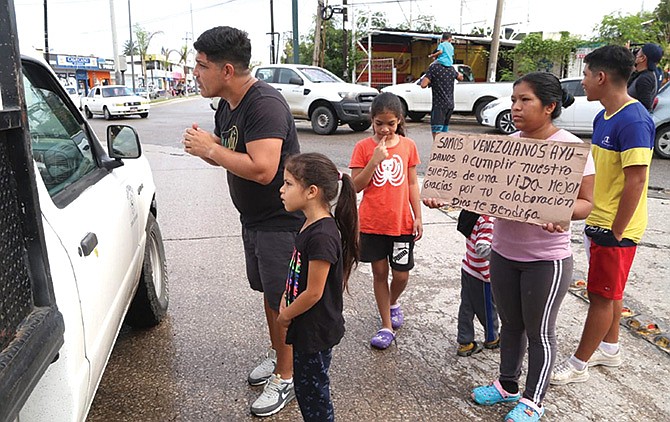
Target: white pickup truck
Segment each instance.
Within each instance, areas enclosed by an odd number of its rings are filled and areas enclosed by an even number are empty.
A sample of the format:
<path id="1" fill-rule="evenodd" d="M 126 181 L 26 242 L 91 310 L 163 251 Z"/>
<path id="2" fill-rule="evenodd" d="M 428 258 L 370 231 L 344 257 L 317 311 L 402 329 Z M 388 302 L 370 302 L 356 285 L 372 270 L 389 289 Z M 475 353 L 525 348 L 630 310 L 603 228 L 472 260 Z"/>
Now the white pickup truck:
<path id="1" fill-rule="evenodd" d="M 335 132 L 339 125 L 347 124 L 354 131 L 364 131 L 372 125 L 369 113 L 371 102 L 379 93 L 376 89 L 361 85 L 347 83 L 327 70 L 316 66 L 288 64 L 275 64 L 255 67 L 252 71 L 252 75 L 277 89 L 286 100 L 295 119 L 309 120 L 315 133 L 323 135 L 329 135 Z M 220 99 L 216 97 L 212 99 L 211 107 L 216 110 Z"/>
<path id="2" fill-rule="evenodd" d="M 167 272 L 164 247 L 158 223 L 154 181 L 136 132 L 131 126 L 109 125 L 106 150 L 45 62 L 39 58 L 21 57 L 11 43 L 0 43 L 0 86 L 0 263 L 0 421 L 84 421 L 123 321 L 134 327 L 156 326 L 166 313 L 168 302 Z M 7 22 L 7 10 L 14 11 L 5 3 L 0 9 L 0 22 Z"/>
<path id="3" fill-rule="evenodd" d="M 455 81 L 454 92 L 454 112 L 461 114 L 474 114 L 481 125 L 481 112 L 488 103 L 500 97 L 511 96 L 512 92 L 512 82 L 499 82 L 495 83 L 475 82 L 472 76 L 472 72 L 469 66 L 455 63 L 454 68 L 465 76 L 464 82 Z M 400 98 L 407 115 L 412 120 L 419 121 L 431 112 L 432 102 L 432 89 L 420 87 L 420 79 L 414 82 L 394 85 L 383 88 L 382 91 L 394 93 Z"/>

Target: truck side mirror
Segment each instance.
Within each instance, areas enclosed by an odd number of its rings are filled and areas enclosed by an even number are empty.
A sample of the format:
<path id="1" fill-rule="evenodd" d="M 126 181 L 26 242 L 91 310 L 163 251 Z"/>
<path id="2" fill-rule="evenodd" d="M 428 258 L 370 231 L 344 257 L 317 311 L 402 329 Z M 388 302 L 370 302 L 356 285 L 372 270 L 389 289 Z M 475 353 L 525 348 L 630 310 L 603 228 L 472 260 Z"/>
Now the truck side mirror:
<path id="1" fill-rule="evenodd" d="M 304 83 L 302 79 L 298 77 L 294 76 L 289 79 L 289 84 L 293 85 L 297 85 L 302 86 Z"/>
<path id="2" fill-rule="evenodd" d="M 111 158 L 120 159 L 139 158 L 141 154 L 141 146 L 138 135 L 133 127 L 125 125 L 109 125 L 107 128 L 107 136 L 108 154 Z"/>

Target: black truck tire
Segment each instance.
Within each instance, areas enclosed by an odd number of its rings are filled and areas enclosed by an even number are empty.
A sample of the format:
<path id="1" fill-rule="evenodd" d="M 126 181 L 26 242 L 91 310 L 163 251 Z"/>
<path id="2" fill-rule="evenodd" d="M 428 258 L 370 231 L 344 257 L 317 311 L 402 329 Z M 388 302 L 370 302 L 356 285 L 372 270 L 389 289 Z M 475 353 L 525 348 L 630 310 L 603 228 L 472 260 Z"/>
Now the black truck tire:
<path id="1" fill-rule="evenodd" d="M 158 325 L 167 311 L 169 300 L 168 278 L 164 247 L 161 232 L 154 216 L 150 213 L 148 217 L 146 231 L 147 236 L 142 271 L 140 277 L 138 288 L 129 308 L 125 321 L 131 326 L 137 328 L 146 328 Z"/>

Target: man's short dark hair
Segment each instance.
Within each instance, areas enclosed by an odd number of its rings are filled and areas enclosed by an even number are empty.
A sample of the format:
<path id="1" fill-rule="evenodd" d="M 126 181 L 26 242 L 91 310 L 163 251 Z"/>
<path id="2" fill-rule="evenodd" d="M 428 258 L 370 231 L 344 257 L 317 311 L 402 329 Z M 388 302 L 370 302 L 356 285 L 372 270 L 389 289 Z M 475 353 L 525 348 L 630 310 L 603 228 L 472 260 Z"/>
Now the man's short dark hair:
<path id="1" fill-rule="evenodd" d="M 613 45 L 609 45 L 598 48 L 585 56 L 584 62 L 592 72 L 597 72 L 602 71 L 606 73 L 616 81 L 625 83 L 629 78 L 633 71 L 635 59 L 631 51 L 624 47 Z"/>
<path id="2" fill-rule="evenodd" d="M 248 70 L 251 56 L 251 44 L 247 32 L 227 26 L 219 26 L 208 30 L 200 35 L 194 45 L 194 49 L 199 52 L 207 55 L 208 60 L 220 64 L 225 62 L 229 62 L 233 64 L 237 70 Z"/>
<path id="3" fill-rule="evenodd" d="M 442 39 L 443 41 L 452 38 L 452 33 L 450 32 L 444 32 L 442 35 Z"/>

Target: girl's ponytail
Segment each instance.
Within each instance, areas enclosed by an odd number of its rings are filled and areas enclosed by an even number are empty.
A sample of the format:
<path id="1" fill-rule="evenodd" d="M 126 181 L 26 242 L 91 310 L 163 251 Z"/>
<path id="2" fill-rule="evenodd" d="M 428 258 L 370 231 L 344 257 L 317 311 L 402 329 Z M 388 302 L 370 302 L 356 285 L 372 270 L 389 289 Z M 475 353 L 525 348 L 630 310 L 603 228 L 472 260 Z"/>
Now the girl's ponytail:
<path id="1" fill-rule="evenodd" d="M 359 234 L 357 204 L 356 190 L 352 178 L 347 174 L 342 174 L 341 179 L 341 188 L 335 208 L 334 217 L 341 233 L 343 254 L 343 283 L 344 289 L 348 290 L 348 280 L 352 270 L 358 264 L 359 254 Z"/>

